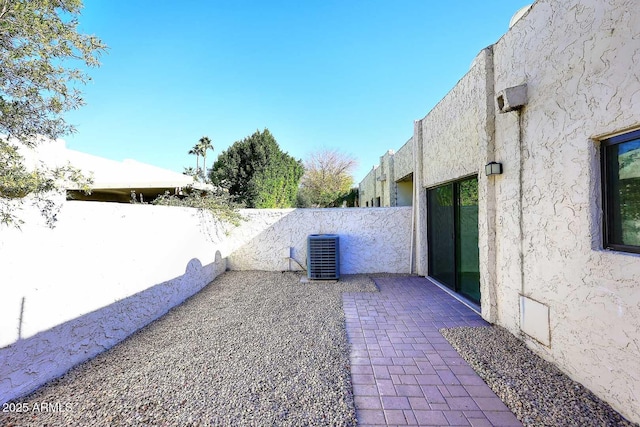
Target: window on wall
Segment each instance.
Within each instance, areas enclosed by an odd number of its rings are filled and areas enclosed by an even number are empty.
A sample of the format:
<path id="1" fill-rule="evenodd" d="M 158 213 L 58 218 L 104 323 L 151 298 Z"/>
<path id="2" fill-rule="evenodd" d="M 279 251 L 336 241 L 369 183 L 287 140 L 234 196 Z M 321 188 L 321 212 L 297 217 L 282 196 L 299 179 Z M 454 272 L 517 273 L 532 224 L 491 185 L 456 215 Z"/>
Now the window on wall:
<path id="1" fill-rule="evenodd" d="M 629 252 L 640 253 L 640 130 L 610 138 L 602 141 L 602 169 L 604 221 L 604 247 L 615 250 Z"/>

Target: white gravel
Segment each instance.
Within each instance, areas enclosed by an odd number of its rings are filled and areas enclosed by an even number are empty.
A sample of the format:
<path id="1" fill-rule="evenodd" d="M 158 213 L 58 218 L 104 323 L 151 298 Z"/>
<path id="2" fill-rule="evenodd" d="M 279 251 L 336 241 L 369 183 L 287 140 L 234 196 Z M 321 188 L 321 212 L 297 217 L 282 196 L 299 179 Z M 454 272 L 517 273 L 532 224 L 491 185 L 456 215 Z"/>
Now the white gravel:
<path id="1" fill-rule="evenodd" d="M 89 426 L 144 425 L 180 426 L 197 425 L 267 425 L 290 426 L 316 425 L 349 426 L 356 424 L 349 365 L 349 348 L 345 331 L 341 293 L 346 292 L 378 291 L 375 285 L 367 276 L 346 276 L 336 283 L 300 283 L 301 274 L 260 272 L 226 272 L 199 293 L 115 347 L 74 369 L 30 395 L 5 405 L 9 412 L 0 413 L 0 426 Z M 17 412 L 19 405 L 25 412 Z"/>
<path id="2" fill-rule="evenodd" d="M 636 426 L 626 420 L 606 403 L 580 384 L 572 380 L 552 364 L 538 357 L 519 340 L 504 328 L 494 326 L 490 327 L 462 327 L 441 329 L 440 332 L 503 401 L 525 426 L 548 426 L 552 427 L 569 426 L 587 427 L 592 426 Z"/>

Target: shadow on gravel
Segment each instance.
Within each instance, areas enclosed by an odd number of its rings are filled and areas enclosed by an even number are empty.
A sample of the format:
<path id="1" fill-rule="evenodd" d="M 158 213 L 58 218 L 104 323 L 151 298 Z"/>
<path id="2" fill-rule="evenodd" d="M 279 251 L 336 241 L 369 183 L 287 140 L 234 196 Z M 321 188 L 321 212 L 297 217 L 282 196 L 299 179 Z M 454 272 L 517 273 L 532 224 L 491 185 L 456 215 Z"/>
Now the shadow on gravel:
<path id="1" fill-rule="evenodd" d="M 26 397 L 12 402 L 8 412 L 0 413 L 0 425 L 30 426 L 193 425 L 270 425 L 289 426 L 312 425 L 350 426 L 356 424 L 349 364 L 349 353 L 342 302 L 342 292 L 375 292 L 379 290 L 368 276 L 344 276 L 336 283 L 313 282 L 304 284 L 300 282 L 302 274 L 247 271 L 224 273 L 198 293 L 111 349 L 80 365 Z"/>
<path id="2" fill-rule="evenodd" d="M 30 336 L 22 337 L 9 345 L 0 349 L 0 404 L 32 391 L 49 381 L 62 375 L 76 365 L 94 357 L 115 345 L 136 331 L 165 314 L 172 308 L 199 291 L 210 278 L 216 276 L 224 271 L 224 264 L 219 251 L 214 262 L 203 266 L 199 259 L 191 259 L 186 266 L 184 274 L 114 301 L 113 298 L 103 298 L 105 305 L 90 312 L 76 317 Z M 39 315 L 30 313 L 33 318 Z"/>

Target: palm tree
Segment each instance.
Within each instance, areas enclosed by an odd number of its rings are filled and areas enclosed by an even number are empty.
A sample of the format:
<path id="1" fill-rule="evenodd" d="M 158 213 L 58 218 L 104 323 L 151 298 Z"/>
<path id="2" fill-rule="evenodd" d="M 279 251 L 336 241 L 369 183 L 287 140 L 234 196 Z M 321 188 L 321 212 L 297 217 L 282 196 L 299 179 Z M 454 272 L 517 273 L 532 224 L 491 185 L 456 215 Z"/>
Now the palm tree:
<path id="1" fill-rule="evenodd" d="M 193 167 L 184 167 L 183 175 L 191 176 L 195 176 L 195 171 Z"/>
<path id="2" fill-rule="evenodd" d="M 199 143 L 195 146 L 199 148 L 199 153 L 203 158 L 204 182 L 207 183 L 207 176 L 206 161 L 207 151 L 209 150 L 213 151 L 214 147 L 211 140 L 208 136 L 204 136 L 197 142 Z"/>
<path id="3" fill-rule="evenodd" d="M 198 177 L 200 171 L 199 164 L 199 158 L 201 154 L 201 152 L 198 144 L 196 144 L 193 148 L 189 150 L 188 154 L 192 155 L 196 155 L 196 167 L 194 176 Z"/>

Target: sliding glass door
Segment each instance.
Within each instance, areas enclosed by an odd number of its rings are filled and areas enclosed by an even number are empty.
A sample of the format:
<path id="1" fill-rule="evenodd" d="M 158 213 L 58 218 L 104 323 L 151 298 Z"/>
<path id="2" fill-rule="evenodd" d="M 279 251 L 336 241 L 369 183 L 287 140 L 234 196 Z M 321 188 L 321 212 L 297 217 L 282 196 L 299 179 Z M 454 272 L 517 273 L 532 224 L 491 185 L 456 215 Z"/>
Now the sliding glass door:
<path id="1" fill-rule="evenodd" d="M 429 275 L 456 292 L 460 293 L 476 303 L 480 303 L 478 236 L 478 185 L 476 177 L 455 182 L 434 188 L 427 191 L 428 221 L 428 251 Z"/>
<path id="2" fill-rule="evenodd" d="M 478 183 L 476 178 L 457 183 L 458 190 L 457 209 L 457 218 L 456 222 L 457 230 L 457 291 L 478 303 L 480 302 L 479 265 L 478 232 Z"/>
<path id="3" fill-rule="evenodd" d="M 428 205 L 428 243 L 429 275 L 454 290 L 455 289 L 455 214 L 453 193 L 454 188 L 453 184 L 449 184 L 427 191 Z"/>

